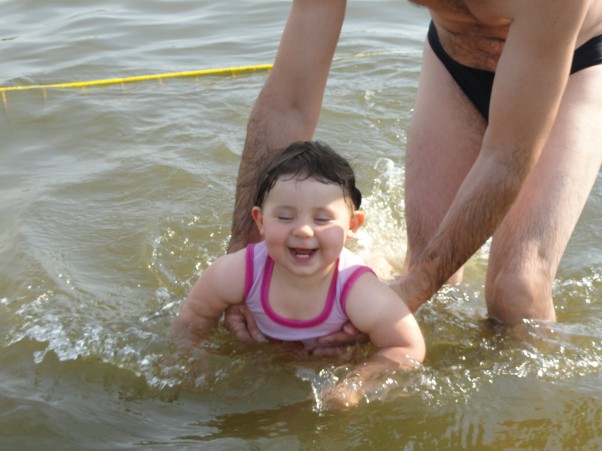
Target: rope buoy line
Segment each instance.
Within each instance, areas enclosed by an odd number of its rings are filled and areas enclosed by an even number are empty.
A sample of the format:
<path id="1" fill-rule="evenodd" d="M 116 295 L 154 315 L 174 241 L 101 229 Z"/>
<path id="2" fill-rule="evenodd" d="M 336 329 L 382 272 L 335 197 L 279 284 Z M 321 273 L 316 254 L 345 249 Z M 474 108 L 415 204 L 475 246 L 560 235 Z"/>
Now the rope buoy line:
<path id="1" fill-rule="evenodd" d="M 66 89 L 77 88 L 84 89 L 88 87 L 115 85 L 120 85 L 137 82 L 181 78 L 190 78 L 212 76 L 234 76 L 248 73 L 269 71 L 273 66 L 273 64 L 265 64 L 261 65 L 253 65 L 191 71 L 176 72 L 145 75 L 84 81 L 47 84 L 41 84 L 14 86 L 8 86 L 0 87 L 0 95 L 6 109 L 7 101 L 6 93 L 18 91 L 42 90 L 46 99 L 46 89 Z M 375 52 L 361 53 L 350 56 L 334 58 L 336 60 L 342 60 L 360 58 L 378 55 L 402 53 L 403 52 Z"/>
<path id="2" fill-rule="evenodd" d="M 83 89 L 90 87 L 116 85 L 122 85 L 129 83 L 156 80 L 160 82 L 165 79 L 180 78 L 188 78 L 210 76 L 232 76 L 247 73 L 271 70 L 272 64 L 266 64 L 262 65 L 257 65 L 190 71 L 156 74 L 93 80 L 86 81 L 31 85 L 14 86 L 0 87 L 0 95 L 5 108 L 8 106 L 6 92 L 41 90 L 45 99 L 47 98 L 46 90 L 51 89 L 65 89 L 78 88 Z"/>
<path id="3" fill-rule="evenodd" d="M 252 72 L 267 71 L 272 68 L 272 64 L 267 64 L 263 65 L 258 65 L 224 68 L 179 72 L 146 75 L 104 79 L 74 82 L 68 82 L 51 84 L 12 86 L 0 87 L 0 92 L 47 89 L 83 88 L 88 87 L 132 83 L 136 82 L 174 78 L 187 78 L 209 76 L 232 76 L 240 74 Z"/>

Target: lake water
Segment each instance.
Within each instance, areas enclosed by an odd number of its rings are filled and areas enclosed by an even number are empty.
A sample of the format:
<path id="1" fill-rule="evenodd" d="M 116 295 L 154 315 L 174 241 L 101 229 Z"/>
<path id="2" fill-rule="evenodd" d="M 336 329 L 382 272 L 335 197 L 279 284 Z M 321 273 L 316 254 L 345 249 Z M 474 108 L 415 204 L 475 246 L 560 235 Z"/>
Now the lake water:
<path id="1" fill-rule="evenodd" d="M 429 347 L 424 371 L 396 377 L 397 388 L 348 411 L 334 412 L 321 409 L 319 389 L 339 374 L 330 360 L 292 359 L 269 347 L 242 345 L 221 329 L 207 345 L 207 361 L 189 362 L 174 355 L 168 328 L 179 304 L 205 266 L 224 252 L 228 240 L 236 177 L 249 111 L 267 76 L 265 72 L 222 77 L 181 78 L 81 89 L 57 89 L 5 92 L 0 111 L 0 450 L 362 449 L 599 449 L 602 445 L 602 177 L 598 180 L 561 265 L 554 288 L 558 322 L 554 325 L 531 324 L 511 329 L 491 326 L 485 319 L 483 284 L 488 249 L 483 249 L 468 263 L 464 284 L 443 290 L 416 314 Z M 291 3 L 276 0 L 87 2 L 27 0 L 3 0 L 0 36 L 1 86 L 57 83 L 271 63 Z M 354 248 L 369 257 L 384 255 L 397 265 L 404 250 L 402 199 L 406 134 L 420 69 L 421 48 L 428 21 L 427 12 L 402 1 L 350 1 L 316 136 L 352 159 L 366 200 L 367 225 Z"/>

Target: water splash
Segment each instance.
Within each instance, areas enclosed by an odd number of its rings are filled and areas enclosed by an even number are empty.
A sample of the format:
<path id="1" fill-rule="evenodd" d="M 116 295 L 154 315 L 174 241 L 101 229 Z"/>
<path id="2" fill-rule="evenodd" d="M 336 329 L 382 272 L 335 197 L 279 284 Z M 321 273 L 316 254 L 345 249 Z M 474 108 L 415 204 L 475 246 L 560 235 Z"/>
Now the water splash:
<path id="1" fill-rule="evenodd" d="M 406 242 L 403 203 L 404 170 L 389 159 L 381 158 L 374 163 L 374 168 L 378 175 L 375 179 L 370 194 L 364 198 L 362 208 L 366 215 L 366 223 L 358 230 L 356 242 L 350 245 L 382 278 L 388 279 L 399 273 L 403 257 L 406 250 Z"/>
<path id="2" fill-rule="evenodd" d="M 346 365 L 340 366 L 330 365 L 318 371 L 312 368 L 300 367 L 297 371 L 297 376 L 301 380 L 310 384 L 313 396 L 314 406 L 314 411 L 323 412 L 334 407 L 343 407 L 347 408 L 379 401 L 388 401 L 417 394 L 419 386 L 415 382 L 420 379 L 422 370 L 400 371 L 391 370 L 383 371 L 373 375 L 367 380 L 358 377 L 356 365 Z M 333 396 L 336 400 L 333 405 Z M 355 399 L 348 398 L 350 396 Z"/>

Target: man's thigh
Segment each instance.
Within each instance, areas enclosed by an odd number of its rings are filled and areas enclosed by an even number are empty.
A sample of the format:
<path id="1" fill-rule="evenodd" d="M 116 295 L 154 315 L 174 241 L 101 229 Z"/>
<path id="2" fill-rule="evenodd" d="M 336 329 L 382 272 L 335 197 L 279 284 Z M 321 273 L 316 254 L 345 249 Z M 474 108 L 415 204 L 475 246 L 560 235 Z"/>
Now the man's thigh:
<path id="1" fill-rule="evenodd" d="M 571 75 L 556 121 L 542 154 L 533 171 L 529 176 L 517 200 L 494 235 L 491 248 L 488 277 L 488 302 L 495 302 L 494 283 L 499 274 L 516 273 L 517 277 L 527 280 L 540 281 L 543 301 L 551 302 L 551 284 L 565 249 L 598 174 L 602 160 L 602 136 L 599 129 L 602 124 L 602 66 L 594 66 Z"/>
<path id="2" fill-rule="evenodd" d="M 406 257 L 406 265 L 411 264 L 413 258 L 416 258 L 433 235 L 454 198 L 458 189 L 479 153 L 486 124 L 484 120 L 467 98 L 432 51 L 427 43 L 424 52 L 423 64 L 413 117 L 408 134 L 408 145 L 405 166 L 405 209 L 408 237 L 408 253 Z"/>

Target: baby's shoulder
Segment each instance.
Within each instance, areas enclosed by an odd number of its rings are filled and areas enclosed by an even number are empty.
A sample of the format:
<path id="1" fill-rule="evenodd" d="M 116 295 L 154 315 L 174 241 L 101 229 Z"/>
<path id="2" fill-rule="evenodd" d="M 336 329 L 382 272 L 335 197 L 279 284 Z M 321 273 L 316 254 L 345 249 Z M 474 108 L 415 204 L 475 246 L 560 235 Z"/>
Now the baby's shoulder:
<path id="1" fill-rule="evenodd" d="M 243 249 L 235 252 L 226 254 L 220 257 L 212 263 L 213 272 L 215 277 L 222 283 L 235 283 L 239 280 L 244 280 L 245 274 L 245 250 Z"/>

